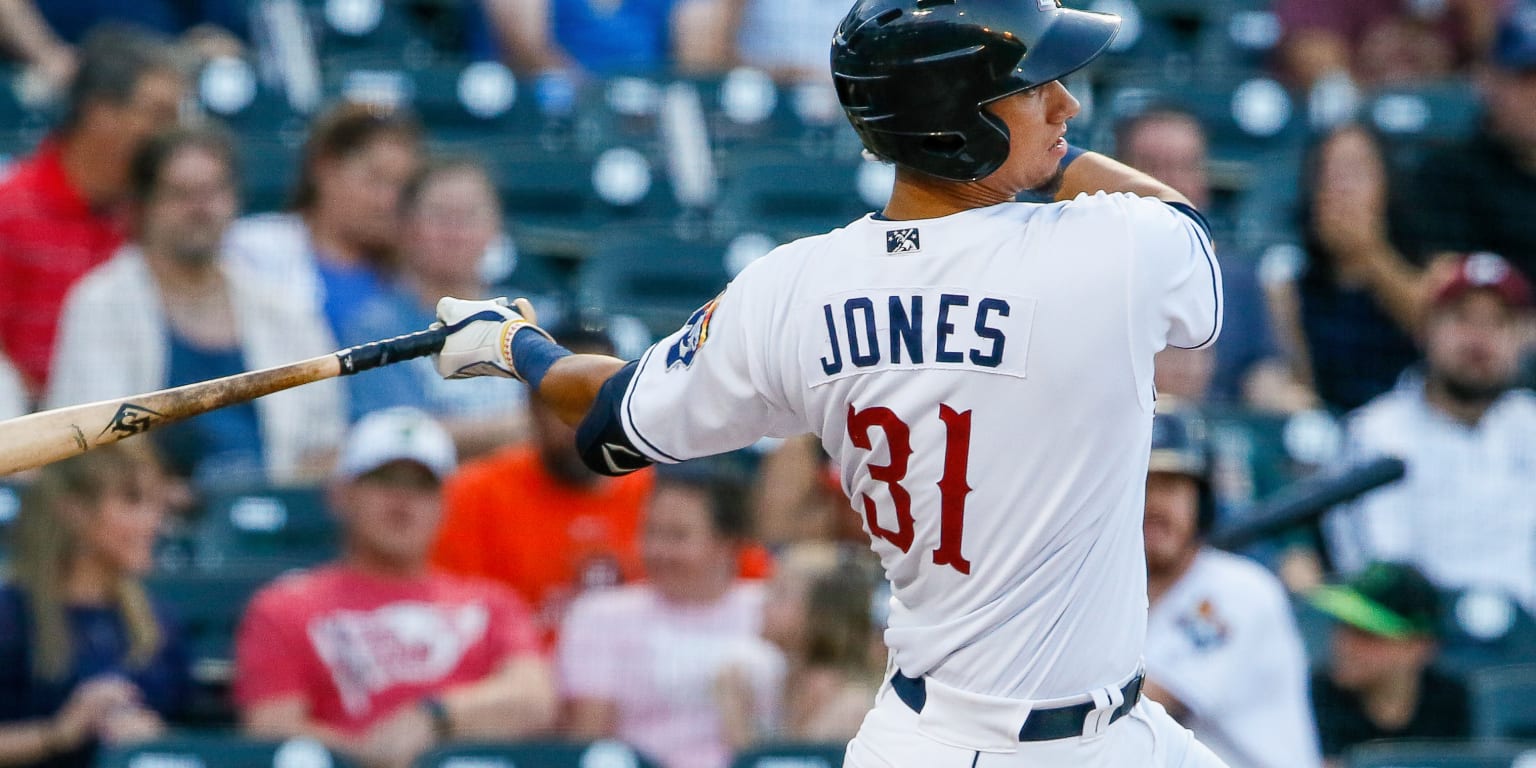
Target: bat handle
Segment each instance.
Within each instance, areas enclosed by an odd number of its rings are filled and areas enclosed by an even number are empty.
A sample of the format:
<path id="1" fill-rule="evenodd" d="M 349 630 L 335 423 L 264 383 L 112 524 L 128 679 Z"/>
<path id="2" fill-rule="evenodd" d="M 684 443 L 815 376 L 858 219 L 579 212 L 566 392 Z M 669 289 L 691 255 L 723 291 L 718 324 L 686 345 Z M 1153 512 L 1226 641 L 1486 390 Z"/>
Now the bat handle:
<path id="1" fill-rule="evenodd" d="M 447 328 L 433 328 L 393 338 L 369 343 L 349 348 L 336 353 L 341 366 L 341 375 L 346 376 L 401 361 L 430 355 L 439 352 L 452 330 Z"/>

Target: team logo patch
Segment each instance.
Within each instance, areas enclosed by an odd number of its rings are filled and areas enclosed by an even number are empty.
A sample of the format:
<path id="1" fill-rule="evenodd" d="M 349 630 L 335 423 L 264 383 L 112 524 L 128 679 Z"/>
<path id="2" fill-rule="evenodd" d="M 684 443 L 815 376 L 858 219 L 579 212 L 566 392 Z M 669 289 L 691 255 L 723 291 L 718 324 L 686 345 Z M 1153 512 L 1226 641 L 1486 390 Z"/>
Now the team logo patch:
<path id="1" fill-rule="evenodd" d="M 694 312 L 684 326 L 680 337 L 669 348 L 667 356 L 667 370 L 686 369 L 692 365 L 696 355 L 708 339 L 709 325 L 719 300 L 718 296 Z"/>
<path id="2" fill-rule="evenodd" d="M 1201 601 L 1195 610 L 1179 618 L 1176 623 L 1197 649 L 1204 650 L 1218 646 L 1225 642 L 1229 634 L 1229 627 L 1225 620 L 1218 615 L 1212 602 L 1207 599 Z"/>
<path id="3" fill-rule="evenodd" d="M 886 248 L 888 254 L 903 253 L 912 253 L 921 251 L 919 230 L 915 228 L 890 230 L 886 232 Z"/>

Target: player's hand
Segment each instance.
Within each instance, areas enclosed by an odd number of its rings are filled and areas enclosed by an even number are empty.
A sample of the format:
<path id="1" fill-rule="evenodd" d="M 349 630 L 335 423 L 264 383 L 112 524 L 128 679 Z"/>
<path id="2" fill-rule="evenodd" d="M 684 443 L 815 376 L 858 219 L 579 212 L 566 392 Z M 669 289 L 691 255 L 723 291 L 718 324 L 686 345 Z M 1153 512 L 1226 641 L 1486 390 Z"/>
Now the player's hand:
<path id="1" fill-rule="evenodd" d="M 482 376 L 494 376 L 521 379 L 511 359 L 510 342 L 512 335 L 523 326 L 536 327 L 536 316 L 530 303 L 523 298 L 509 305 L 506 298 L 481 301 L 474 301 L 445 297 L 437 303 L 437 327 L 448 328 L 451 333 L 440 352 L 433 357 L 438 373 L 449 380 Z"/>

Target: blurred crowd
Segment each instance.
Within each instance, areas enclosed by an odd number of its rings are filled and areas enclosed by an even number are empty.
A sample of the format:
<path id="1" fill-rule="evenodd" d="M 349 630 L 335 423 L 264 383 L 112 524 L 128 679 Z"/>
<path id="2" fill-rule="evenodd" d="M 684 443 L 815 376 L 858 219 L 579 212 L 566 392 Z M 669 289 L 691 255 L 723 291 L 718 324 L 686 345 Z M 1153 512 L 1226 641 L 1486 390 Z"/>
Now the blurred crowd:
<path id="1" fill-rule="evenodd" d="M 233 405 L 1 483 L 0 765 L 91 766 L 99 753 L 198 729 L 233 728 L 257 742 L 309 739 L 362 766 L 403 766 L 454 742 L 622 741 L 663 768 L 721 768 L 759 744 L 838 744 L 852 737 L 883 678 L 883 581 L 836 474 L 813 437 L 766 442 L 741 453 L 605 479 L 582 466 L 570 430 L 521 385 L 496 378 L 446 382 L 422 359 Z M 1536 296 L 1536 4 L 1526 0 L 1285 0 L 1221 3 L 1233 35 L 1270 39 L 1254 68 L 1304 114 L 1298 134 L 1247 137 L 1262 150 L 1234 161 L 1224 124 L 1182 91 L 1175 64 L 1197 54 L 1178 11 L 1154 18 L 1150 3 L 1100 0 L 1093 8 L 1137 14 L 1141 48 L 1169 35 L 1172 54 L 1141 60 L 1128 42 L 1115 71 L 1073 80 L 1073 90 L 1125 94 L 1073 138 L 1165 180 L 1210 215 L 1222 257 L 1229 315 L 1214 350 L 1163 352 L 1145 524 L 1150 610 L 1146 689 L 1236 768 L 1345 767 L 1348 750 L 1373 739 L 1536 737 L 1536 674 L 1513 675 L 1503 665 L 1536 661 Z M 605 83 L 762 79 L 771 93 L 831 95 L 826 43 L 846 8 L 828 0 L 77 0 L 0 2 L 0 49 L 12 56 L 11 89 L 47 126 L 0 125 L 0 135 L 31 137 L 0 178 L 0 419 L 266 368 L 427 327 L 439 296 L 530 295 L 555 336 L 574 351 L 632 356 L 687 315 L 622 306 L 572 281 L 629 268 L 701 304 L 741 265 L 736 246 L 708 246 L 704 273 L 664 251 L 574 267 L 536 254 L 517 196 L 547 196 L 536 175 L 508 177 L 501 157 L 463 152 L 411 101 L 334 92 L 281 126 L 296 150 L 291 170 L 248 148 L 280 139 L 218 118 L 208 72 L 241 61 L 296 105 L 314 90 L 292 61 L 350 47 L 382 18 L 419 23 L 439 59 L 497 64 L 549 114 Z M 1387 455 L 1405 462 L 1405 478 L 1235 553 L 1206 542 L 1243 525 L 1289 480 L 1335 474 Z M 678 214 L 662 228 L 699 224 L 697 144 L 734 138 L 706 119 L 690 134 L 686 105 L 658 120 Z M 1441 131 L 1435 108 L 1387 96 L 1447 92 L 1476 112 L 1465 131 Z M 810 155 L 808 179 L 861 161 L 845 130 L 842 160 Z M 1479 705 L 1510 679 L 1527 680 L 1523 706 Z M 857 208 L 878 209 L 877 194 L 849 183 L 837 191 Z M 252 199 L 255 177 L 282 179 L 280 200 Z M 496 136 L 474 145 L 515 154 L 529 137 Z M 1384 104 L 1428 113 L 1412 132 Z M 780 138 L 789 155 L 810 145 L 811 132 Z"/>

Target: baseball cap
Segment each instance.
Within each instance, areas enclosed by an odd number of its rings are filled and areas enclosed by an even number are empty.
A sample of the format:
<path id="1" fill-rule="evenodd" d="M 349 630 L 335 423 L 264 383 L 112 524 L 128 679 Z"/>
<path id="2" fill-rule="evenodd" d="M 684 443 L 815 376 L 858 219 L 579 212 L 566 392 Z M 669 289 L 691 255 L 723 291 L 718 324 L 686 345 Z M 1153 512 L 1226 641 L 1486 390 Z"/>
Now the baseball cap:
<path id="1" fill-rule="evenodd" d="M 1524 0 L 1509 12 L 1500 23 L 1492 50 L 1492 58 L 1495 64 L 1501 68 L 1520 71 L 1536 71 L 1536 1 Z"/>
<path id="2" fill-rule="evenodd" d="M 457 456 L 453 441 L 445 429 L 426 413 L 415 408 L 397 407 L 373 412 L 361 418 L 349 433 L 338 463 L 337 474 L 344 479 L 355 479 L 394 461 L 411 461 L 422 465 L 443 481 L 456 470 Z"/>
<path id="3" fill-rule="evenodd" d="M 1433 305 L 1438 306 L 1459 299 L 1469 291 L 1476 289 L 1493 291 L 1512 307 L 1523 308 L 1531 306 L 1531 288 L 1525 277 L 1505 259 L 1495 254 L 1484 252 L 1478 252 L 1462 257 L 1457 261 L 1449 278 L 1435 289 L 1432 298 Z"/>
<path id="4" fill-rule="evenodd" d="M 1372 564 L 1353 578 L 1342 584 L 1321 587 L 1310 594 L 1307 600 L 1317 609 L 1346 624 L 1371 634 L 1392 639 L 1402 639 L 1434 635 L 1439 621 L 1440 606 L 1438 590 L 1415 568 L 1408 564 L 1379 562 Z"/>

